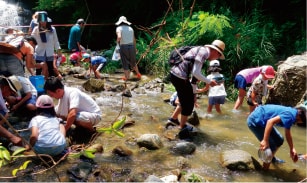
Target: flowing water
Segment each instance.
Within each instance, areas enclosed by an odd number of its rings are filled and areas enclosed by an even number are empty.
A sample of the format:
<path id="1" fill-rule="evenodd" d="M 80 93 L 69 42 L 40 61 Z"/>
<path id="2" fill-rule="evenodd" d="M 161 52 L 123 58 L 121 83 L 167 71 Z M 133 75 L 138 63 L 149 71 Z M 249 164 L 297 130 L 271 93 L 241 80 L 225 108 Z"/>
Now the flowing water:
<path id="1" fill-rule="evenodd" d="M 147 91 L 143 94 L 138 94 L 132 91 L 132 98 L 122 97 L 120 93 L 108 92 L 103 92 L 91 94 L 100 106 L 103 112 L 103 116 L 102 125 L 110 125 L 120 115 L 126 115 L 135 121 L 135 125 L 124 129 L 125 138 L 121 138 L 114 135 L 102 134 L 97 138 L 96 143 L 101 143 L 105 151 L 101 154 L 96 154 L 94 161 L 96 164 L 95 171 L 107 174 L 109 178 L 99 181 L 143 181 L 151 174 L 161 177 L 169 175 L 171 171 L 178 168 L 178 164 L 181 156 L 171 153 L 169 149 L 173 145 L 178 141 L 170 141 L 163 137 L 165 130 L 165 123 L 172 112 L 173 107 L 162 100 L 171 95 L 171 92 Z M 297 182 L 307 178 L 306 167 L 306 162 L 300 161 L 293 163 L 289 156 L 289 149 L 286 142 L 278 151 L 276 156 L 286 161 L 285 163 L 276 165 L 271 165 L 270 170 L 266 172 L 254 170 L 252 171 L 231 171 L 221 166 L 220 161 L 220 155 L 223 151 L 237 149 L 247 151 L 260 162 L 257 153 L 259 143 L 256 138 L 249 130 L 246 123 L 248 108 L 245 102 L 239 113 L 232 113 L 233 102 L 228 102 L 221 107 L 223 112 L 223 115 L 217 115 L 213 109 L 213 118 L 206 118 L 207 97 L 204 95 L 199 99 L 200 107 L 196 109 L 200 119 L 200 125 L 198 128 L 200 136 L 193 141 L 197 147 L 195 152 L 191 155 L 183 156 L 190 166 L 185 171 L 192 172 L 200 175 L 212 182 Z M 158 134 L 163 140 L 164 147 L 158 150 L 145 151 L 140 149 L 136 144 L 130 143 L 128 139 L 132 139 L 148 133 Z M 0 13 L 1 31 L 6 27 L 20 24 L 16 7 L 0 0 Z M 306 154 L 306 128 L 294 126 L 291 130 L 295 147 L 298 153 Z M 24 176 L 17 179 L 5 179 L 1 178 L 0 181 L 23 181 L 54 182 L 59 181 L 53 171 L 49 170 L 41 174 L 29 176 Z M 74 165 L 80 163 L 79 159 L 66 160 L 57 165 L 55 170 L 60 177 L 61 181 L 71 181 L 67 173 L 67 169 Z M 131 150 L 134 154 L 129 158 L 114 158 L 111 152 L 117 146 L 123 146 Z M 82 89 L 81 84 L 85 81 L 69 77 L 65 80 L 66 85 L 77 87 Z M 5 166 L 1 168 L 0 177 L 10 177 L 12 169 L 17 168 L 13 166 Z M 95 181 L 95 179 L 89 179 L 89 181 Z M 283 135 L 283 129 L 280 129 Z"/>
<path id="2" fill-rule="evenodd" d="M 111 124 L 119 115 L 126 115 L 135 121 L 135 125 L 124 129 L 125 137 L 121 138 L 115 135 L 102 134 L 97 138 L 96 143 L 101 143 L 105 151 L 101 154 L 96 154 L 94 161 L 97 165 L 95 169 L 104 172 L 110 170 L 110 178 L 103 181 L 143 181 L 151 174 L 161 177 L 169 175 L 171 171 L 178 168 L 178 162 L 181 156 L 171 153 L 170 149 L 178 140 L 170 141 L 163 137 L 165 130 L 165 123 L 173 110 L 172 106 L 162 100 L 171 95 L 171 92 L 147 91 L 143 94 L 138 94 L 132 91 L 132 98 L 122 97 L 120 93 L 108 92 L 102 92 L 91 94 L 101 107 L 104 116 L 101 125 L 103 126 Z M 245 102 L 240 112 L 236 113 L 232 113 L 233 102 L 228 102 L 222 106 L 223 115 L 217 115 L 213 109 L 213 117 L 209 118 L 206 117 L 207 98 L 204 94 L 199 100 L 200 107 L 196 109 L 200 119 L 199 136 L 193 140 L 197 147 L 195 152 L 190 155 L 184 156 L 190 167 L 184 171 L 198 174 L 213 182 L 222 182 L 226 181 L 241 182 L 276 182 L 280 181 L 297 182 L 307 177 L 306 168 L 306 162 L 300 160 L 294 164 L 289 156 L 289 149 L 286 141 L 276 154 L 277 157 L 286 161 L 282 164 L 271 165 L 270 170 L 266 172 L 257 170 L 249 171 L 231 171 L 221 166 L 220 161 L 220 155 L 223 151 L 236 149 L 243 150 L 249 153 L 257 160 L 261 162 L 257 155 L 259 144 L 255 137 L 249 130 L 246 123 L 248 108 Z M 145 151 L 140 149 L 136 144 L 128 143 L 129 139 L 137 138 L 143 134 L 158 134 L 162 139 L 164 147 L 158 150 Z M 294 145 L 298 153 L 306 153 L 306 128 L 294 126 L 291 130 L 293 137 Z M 79 162 L 79 158 L 74 160 L 67 160 L 58 165 L 56 169 L 61 178 L 61 181 L 71 181 L 66 173 L 68 168 Z M 58 181 L 52 170 L 48 172 L 29 178 L 24 177 L 19 181 Z M 122 146 L 130 149 L 134 154 L 128 158 L 115 158 L 112 154 L 112 150 L 117 146 Z M 69 77 L 64 81 L 68 85 L 77 87 L 82 89 L 81 84 L 85 81 Z M 279 129 L 284 134 L 283 128 Z M 1 177 L 5 174 L 2 170 Z M 4 170 L 10 170 L 6 166 Z"/>

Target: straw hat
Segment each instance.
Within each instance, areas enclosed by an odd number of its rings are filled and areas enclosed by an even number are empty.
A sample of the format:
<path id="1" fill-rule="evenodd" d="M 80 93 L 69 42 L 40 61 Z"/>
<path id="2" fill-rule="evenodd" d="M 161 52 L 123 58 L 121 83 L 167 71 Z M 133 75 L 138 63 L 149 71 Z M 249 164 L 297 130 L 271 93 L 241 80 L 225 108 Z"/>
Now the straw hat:
<path id="1" fill-rule="evenodd" d="M 0 78 L 6 80 L 6 83 L 7 81 L 9 88 L 10 86 L 10 89 L 16 93 L 21 89 L 22 89 L 22 86 L 20 82 L 17 77 L 18 76 L 13 75 L 11 76 L 8 77 L 8 78 L 4 76 L 0 76 Z"/>
<path id="2" fill-rule="evenodd" d="M 225 57 L 224 55 L 223 52 L 225 48 L 225 43 L 222 41 L 218 40 L 214 40 L 211 44 L 212 45 L 206 45 L 204 46 L 209 47 L 216 50 L 221 54 L 220 59 L 223 59 L 224 61 Z"/>
<path id="3" fill-rule="evenodd" d="M 114 24 L 119 25 L 122 23 L 125 23 L 129 25 L 132 23 L 128 22 L 126 17 L 125 16 L 121 16 L 117 22 Z"/>

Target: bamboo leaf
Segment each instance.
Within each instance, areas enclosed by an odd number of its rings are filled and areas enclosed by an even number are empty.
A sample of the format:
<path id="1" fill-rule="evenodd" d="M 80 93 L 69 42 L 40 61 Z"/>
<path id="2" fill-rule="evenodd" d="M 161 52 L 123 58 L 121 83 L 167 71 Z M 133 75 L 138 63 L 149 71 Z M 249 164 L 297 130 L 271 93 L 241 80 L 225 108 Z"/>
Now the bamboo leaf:
<path id="1" fill-rule="evenodd" d="M 124 137 L 125 136 L 122 132 L 115 130 L 113 132 L 117 135 L 121 137 Z"/>
<path id="2" fill-rule="evenodd" d="M 14 156 L 19 154 L 25 151 L 26 149 L 27 148 L 22 147 L 17 149 L 13 152 L 12 156 Z"/>
<path id="3" fill-rule="evenodd" d="M 85 150 L 83 153 L 83 155 L 87 157 L 88 158 L 92 159 L 95 158 L 95 155 L 90 152 Z"/>
<path id="4" fill-rule="evenodd" d="M 19 169 L 15 169 L 13 170 L 12 171 L 12 175 L 15 176 L 16 176 L 17 173 Z"/>
<path id="5" fill-rule="evenodd" d="M 25 170 L 30 162 L 32 161 L 30 160 L 27 161 L 23 163 L 23 165 L 18 169 L 22 170 Z"/>
<path id="6" fill-rule="evenodd" d="M 8 150 L 4 150 L 3 152 L 2 150 L 3 155 L 3 159 L 4 158 L 9 161 L 11 160 L 11 158 L 10 154 Z"/>
<path id="7" fill-rule="evenodd" d="M 112 128 L 116 130 L 120 129 L 123 125 L 126 120 L 126 116 L 125 115 L 122 119 L 113 123 Z"/>
<path id="8" fill-rule="evenodd" d="M 99 128 L 95 130 L 100 133 L 102 132 L 109 133 L 111 133 L 112 132 L 112 128 L 110 127 L 108 128 Z"/>

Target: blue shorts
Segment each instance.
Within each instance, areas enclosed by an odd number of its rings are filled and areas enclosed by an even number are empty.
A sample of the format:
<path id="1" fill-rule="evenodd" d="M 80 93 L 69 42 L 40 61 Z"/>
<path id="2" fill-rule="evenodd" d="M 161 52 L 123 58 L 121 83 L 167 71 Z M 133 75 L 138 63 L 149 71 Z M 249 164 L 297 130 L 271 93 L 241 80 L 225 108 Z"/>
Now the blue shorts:
<path id="1" fill-rule="evenodd" d="M 2 114 L 4 116 L 8 113 L 3 110 L 0 110 L 0 114 Z"/>
<path id="2" fill-rule="evenodd" d="M 246 92 L 247 83 L 245 78 L 241 75 L 236 75 L 235 77 L 234 84 L 235 88 L 240 89 L 240 88 L 245 90 Z"/>
<path id="3" fill-rule="evenodd" d="M 209 100 L 208 101 L 209 105 L 224 104 L 225 102 L 225 98 L 227 97 L 223 96 L 212 96 L 214 97 L 209 97 Z"/>
<path id="4" fill-rule="evenodd" d="M 270 149 L 274 152 L 283 144 L 284 140 L 283 136 L 281 134 L 276 128 L 277 127 L 273 127 L 273 128 L 270 135 L 269 139 L 269 143 Z M 249 128 L 260 142 L 263 140 L 264 135 L 265 127 L 259 126 L 255 121 L 255 120 L 252 115 L 250 115 L 247 120 L 247 124 Z"/>
<path id="5" fill-rule="evenodd" d="M 59 154 L 64 151 L 65 147 L 66 149 L 66 144 L 63 144 L 63 145 L 52 147 L 43 147 L 35 146 L 35 144 L 33 148 L 36 153 L 41 154 L 47 154 L 53 156 L 55 156 Z"/>
<path id="6" fill-rule="evenodd" d="M 34 95 L 32 95 L 30 99 L 29 99 L 25 102 L 26 106 L 27 104 L 31 104 L 36 105 L 36 101 L 37 97 Z"/>

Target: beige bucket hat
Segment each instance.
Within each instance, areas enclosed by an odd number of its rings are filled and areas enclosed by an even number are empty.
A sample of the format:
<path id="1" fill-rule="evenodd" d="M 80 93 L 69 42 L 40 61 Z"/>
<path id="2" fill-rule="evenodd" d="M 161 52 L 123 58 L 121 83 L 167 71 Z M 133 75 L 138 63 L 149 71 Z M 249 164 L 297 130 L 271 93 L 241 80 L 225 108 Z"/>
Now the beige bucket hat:
<path id="1" fill-rule="evenodd" d="M 224 60 L 225 58 L 224 54 L 223 54 L 225 47 L 225 43 L 223 41 L 219 40 L 215 40 L 210 44 L 212 45 L 206 45 L 204 46 L 209 47 L 216 50 L 221 54 L 220 59 Z"/>
<path id="2" fill-rule="evenodd" d="M 0 76 L 1 79 L 5 79 L 8 84 L 8 85 L 12 91 L 14 91 L 16 94 L 21 88 L 22 90 L 22 86 L 20 82 L 17 77 L 18 76 L 13 75 L 11 76 L 7 77 L 9 78 L 2 76 Z"/>

